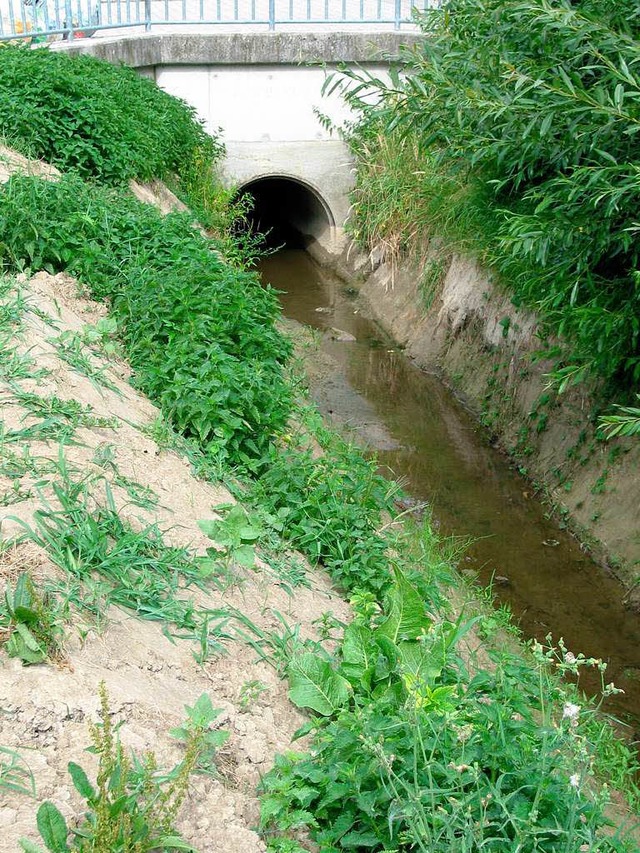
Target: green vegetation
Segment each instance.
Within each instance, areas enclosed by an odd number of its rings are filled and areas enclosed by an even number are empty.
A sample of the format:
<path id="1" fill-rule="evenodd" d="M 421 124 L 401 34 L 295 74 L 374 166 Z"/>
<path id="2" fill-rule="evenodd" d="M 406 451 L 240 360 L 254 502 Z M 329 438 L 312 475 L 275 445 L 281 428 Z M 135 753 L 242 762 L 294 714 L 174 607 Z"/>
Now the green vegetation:
<path id="1" fill-rule="evenodd" d="M 222 454 L 238 465 L 260 455 L 286 422 L 290 409 L 290 393 L 282 371 L 291 347 L 273 326 L 279 309 L 273 292 L 262 288 L 255 273 L 242 270 L 221 257 L 218 246 L 195 230 L 188 214 L 161 215 L 157 210 L 113 189 L 89 185 L 72 175 L 53 183 L 26 177 L 13 177 L 0 194 L 0 254 L 7 267 L 67 271 L 78 278 L 96 299 L 108 299 L 121 342 L 136 375 L 135 385 L 159 404 L 179 431 L 198 440 L 211 455 Z M 110 383 L 104 374 L 96 373 L 77 335 L 58 343 L 65 358 L 100 384 Z"/>
<path id="2" fill-rule="evenodd" d="M 604 823 L 600 803 L 589 794 L 595 752 L 586 732 L 593 713 L 568 700 L 551 668 L 552 655 L 538 646 L 536 665 L 505 653 L 492 653 L 493 668 L 483 668 L 459 647 L 478 619 L 435 620 L 426 614 L 423 597 L 399 575 L 379 614 L 356 609 L 355 621 L 345 629 L 341 645 L 334 654 L 303 651 L 293 656 L 288 667 L 291 701 L 315 712 L 310 753 L 283 755 L 263 781 L 262 824 L 272 850 L 301 850 L 291 840 L 304 827 L 322 850 L 416 850 L 432 853 L 456 850 L 535 851 L 629 851 L 622 831 L 606 837 L 597 831 Z M 562 668 L 572 660 L 567 654 L 565 661 L 553 661 Z M 599 661 L 580 662 L 600 666 Z"/>
<path id="3" fill-rule="evenodd" d="M 124 353 L 134 369 L 134 384 L 159 404 L 165 416 L 147 429 L 160 444 L 184 452 L 201 477 L 225 477 L 246 506 L 226 507 L 222 519 L 200 523 L 222 548 L 199 558 L 165 544 L 157 524 L 133 526 L 121 517 L 109 481 L 139 505 L 152 510 L 158 496 L 117 470 L 113 447 L 102 442 L 93 454 L 99 477 L 69 471 L 64 450 L 91 412 L 18 383 L 34 377 L 32 363 L 13 346 L 25 308 L 16 282 L 0 282 L 0 373 L 18 404 L 39 422 L 5 434 L 27 446 L 22 456 L 2 444 L 0 471 L 39 477 L 44 466 L 29 450 L 30 442 L 46 437 L 60 441 L 59 462 L 41 488 L 40 507 L 23 529 L 66 574 L 55 588 L 62 610 L 88 609 L 98 621 L 111 604 L 162 624 L 172 637 L 195 641 L 198 664 L 223 651 L 231 636 L 243 640 L 289 681 L 291 701 L 314 716 L 302 732 L 312 734 L 308 754 L 282 756 L 263 782 L 262 825 L 272 851 L 299 851 L 303 828 L 322 851 L 514 851 L 548 853 L 627 851 L 623 828 L 604 834 L 607 791 L 593 778 L 604 769 L 600 750 L 612 748 L 609 730 L 591 707 L 582 711 L 557 675 L 604 664 L 534 645 L 531 659 L 480 646 L 502 618 L 458 617 L 446 600 L 454 573 L 427 520 L 418 528 L 397 519 L 391 499 L 397 487 L 380 478 L 372 461 L 322 427 L 315 412 L 298 402 L 286 373 L 291 346 L 275 329 L 276 299 L 246 267 L 245 248 L 230 249 L 229 237 L 207 238 L 195 229 L 189 213 L 166 216 L 133 200 L 119 184 L 128 177 L 164 177 L 184 161 L 179 183 L 208 225 L 230 222 L 215 182 L 203 177 L 217 151 L 186 110 L 125 70 L 8 48 L 0 65 L 0 121 L 16 108 L 13 141 L 73 171 L 54 183 L 16 176 L 0 192 L 0 257 L 7 270 L 65 270 L 78 278 L 90 295 L 109 304 L 110 320 L 99 328 L 53 337 L 60 355 L 104 389 L 103 355 Z M 92 729 L 93 750 L 100 759 L 95 785 L 77 763 L 68 765 L 72 782 L 87 804 L 82 820 L 71 828 L 51 801 L 41 804 L 37 823 L 47 849 L 56 853 L 191 849 L 175 832 L 175 820 L 193 770 L 210 771 L 225 734 L 210 728 L 218 715 L 205 695 L 187 710 L 188 722 L 173 734 L 185 744 L 184 761 L 163 777 L 151 756 L 129 758 L 118 741 L 102 686 L 100 723 Z M 198 608 L 187 587 L 235 583 L 235 568 L 256 569 L 256 549 L 279 554 L 272 573 L 290 588 L 305 582 L 304 570 L 286 547 L 300 549 L 352 595 L 354 622 L 345 626 L 327 613 L 319 620 L 318 639 L 307 639 L 301 627 L 274 610 L 271 628 L 260 627 L 236 608 Z M 469 184 L 494 201 L 534 191 L 514 178 L 510 187 L 480 182 L 461 164 L 470 128 L 460 112 L 459 146 L 427 158 L 400 87 L 354 131 L 354 138 L 410 151 L 407 182 L 395 203 L 398 211 L 422 161 L 433 163 L 430 203 L 436 206 Z M 58 642 L 57 609 L 23 578 L 8 592 L 2 626 L 26 663 L 26 652 L 52 657 L 41 630 Z M 637 806 L 633 759 L 619 748 L 614 776 Z M 26 785 L 18 757 L 2 749 L 0 785 Z M 264 684 L 247 679 L 238 700 L 245 709 L 261 701 Z M 497 4 L 485 3 L 487 45 L 494 28 L 505 40 L 508 17 L 492 20 Z M 424 282 L 425 300 L 430 299 L 443 270 L 437 262 Z M 360 239 L 383 240 L 385 223 L 381 214 Z M 442 52 L 440 69 L 453 60 L 436 36 L 429 50 Z M 40 102 L 45 68 L 53 101 Z M 31 124 L 24 117 L 35 103 L 44 116 Z M 108 110 L 130 116 L 123 130 Z M 569 307 L 585 307 L 579 288 Z M 445 189 L 435 182 L 447 165 Z M 120 147 L 125 129 L 132 154 Z M 480 158 L 484 177 L 496 174 Z M 20 90 L 26 107 L 10 100 Z M 504 134 L 523 129 L 496 124 Z M 416 67 L 429 65 L 417 50 Z"/>
<path id="4" fill-rule="evenodd" d="M 195 121 L 193 108 L 164 92 L 151 81 L 138 75 L 134 69 L 110 64 L 87 56 L 72 57 L 42 49 L 34 50 L 20 46 L 3 47 L 0 69 L 0 134 L 13 146 L 29 156 L 43 159 L 64 171 L 73 170 L 86 178 L 93 177 L 109 183 L 121 183 L 133 178 L 144 180 L 186 174 L 196 168 L 209 169 L 222 152 L 222 146 Z"/>
<path id="5" fill-rule="evenodd" d="M 418 20 L 426 37 L 417 46 L 401 51 L 402 75 L 383 82 L 363 71 L 340 83 L 361 116 L 350 134 L 358 165 L 354 235 L 364 246 L 410 246 L 417 236 L 437 235 L 454 247 L 475 252 L 496 271 L 519 303 L 538 311 L 546 335 L 560 335 L 567 345 L 547 352 L 556 357 L 555 380 L 560 389 L 592 373 L 624 393 L 640 380 L 639 265 L 637 226 L 640 107 L 640 20 L 634 0 L 612 3 L 599 0 L 451 0 Z"/>
<path id="6" fill-rule="evenodd" d="M 23 757 L 15 750 L 0 745 L 0 791 L 17 793 L 35 797 L 36 791 L 34 775 Z"/>
<path id="7" fill-rule="evenodd" d="M 6 651 L 9 656 L 19 658 L 24 665 L 58 661 L 63 657 L 62 646 L 63 631 L 57 605 L 48 591 L 41 594 L 37 591 L 33 580 L 28 573 L 22 572 L 17 579 L 14 588 L 7 586 L 4 597 L 4 606 L 0 606 L 0 627 L 6 631 Z"/>
<path id="8" fill-rule="evenodd" d="M 126 755 L 112 721 L 106 687 L 103 682 L 100 686 L 100 722 L 91 726 L 92 751 L 99 756 L 99 764 L 95 787 L 80 764 L 69 762 L 68 769 L 74 786 L 87 803 L 84 819 L 77 828 L 70 830 L 61 812 L 51 801 L 40 804 L 37 817 L 38 829 L 49 853 L 142 853 L 146 851 L 193 850 L 174 829 L 174 823 L 187 793 L 189 778 L 204 756 L 209 766 L 213 761 L 215 749 L 226 741 L 229 732 L 209 728 L 220 712 L 213 708 L 208 694 L 202 694 L 193 707 L 186 706 L 187 718 L 185 725 L 171 733 L 184 743 L 185 753 L 183 760 L 161 780 L 153 752 L 142 757 Z M 25 853 L 42 853 L 41 848 L 26 839 L 21 839 L 21 846 Z"/>
<path id="9" fill-rule="evenodd" d="M 612 438 L 618 435 L 623 436 L 640 435 L 640 408 L 633 406 L 621 406 L 619 405 L 614 408 L 616 413 L 603 416 L 599 419 L 599 424 L 608 439 Z M 640 395 L 635 396 L 640 399 Z"/>
<path id="10" fill-rule="evenodd" d="M 376 473 L 375 462 L 367 461 L 360 452 L 322 429 L 317 435 L 323 446 L 324 454 L 318 458 L 305 448 L 306 436 L 299 436 L 296 443 L 292 437 L 288 446 L 271 449 L 263 460 L 249 497 L 251 503 L 276 518 L 285 538 L 314 562 L 322 564 L 340 588 L 351 591 L 354 587 L 381 592 L 389 581 L 386 545 L 376 532 L 382 523 L 382 514 L 391 508 L 390 494 L 396 487 Z"/>

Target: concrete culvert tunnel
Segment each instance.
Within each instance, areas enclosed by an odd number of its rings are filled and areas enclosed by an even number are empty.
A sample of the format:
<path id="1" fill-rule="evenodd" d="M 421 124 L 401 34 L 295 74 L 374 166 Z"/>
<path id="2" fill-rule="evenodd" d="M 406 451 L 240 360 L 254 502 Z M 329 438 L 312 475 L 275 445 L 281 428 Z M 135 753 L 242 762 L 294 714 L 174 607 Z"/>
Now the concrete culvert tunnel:
<path id="1" fill-rule="evenodd" d="M 266 236 L 267 245 L 272 248 L 283 246 L 294 248 L 306 248 L 311 241 L 326 239 L 330 230 L 335 224 L 332 214 L 327 204 L 313 188 L 293 178 L 281 176 L 269 176 L 255 179 L 243 185 L 239 190 L 239 197 L 250 196 L 253 201 L 247 218 L 253 231 L 260 232 Z"/>

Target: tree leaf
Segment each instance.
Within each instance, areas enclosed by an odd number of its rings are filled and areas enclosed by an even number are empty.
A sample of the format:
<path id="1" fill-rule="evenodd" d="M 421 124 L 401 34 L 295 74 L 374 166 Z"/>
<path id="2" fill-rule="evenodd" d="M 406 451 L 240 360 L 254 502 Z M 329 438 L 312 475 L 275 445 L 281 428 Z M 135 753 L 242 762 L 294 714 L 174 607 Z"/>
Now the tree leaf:
<path id="1" fill-rule="evenodd" d="M 298 707 L 311 709 L 323 716 L 330 716 L 347 705 L 351 691 L 351 687 L 348 681 L 332 669 L 330 663 L 311 653 L 304 653 L 293 659 L 287 669 L 290 683 L 289 698 Z"/>

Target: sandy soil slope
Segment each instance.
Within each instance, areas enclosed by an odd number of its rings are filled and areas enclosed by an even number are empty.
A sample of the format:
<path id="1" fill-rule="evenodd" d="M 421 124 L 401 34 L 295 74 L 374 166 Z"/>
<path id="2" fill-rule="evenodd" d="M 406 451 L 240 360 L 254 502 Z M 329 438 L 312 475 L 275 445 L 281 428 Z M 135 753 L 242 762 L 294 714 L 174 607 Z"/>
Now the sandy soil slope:
<path id="1" fill-rule="evenodd" d="M 36 813 L 39 802 L 50 798 L 71 822 L 82 814 L 82 801 L 72 787 L 66 764 L 72 760 L 93 771 L 96 758 L 84 751 L 90 743 L 88 722 L 97 718 L 99 682 L 106 683 L 115 720 L 124 722 L 120 731 L 123 743 L 139 752 L 153 749 L 161 766 L 173 766 L 180 758 L 180 748 L 167 732 L 185 719 L 184 707 L 208 691 L 214 706 L 224 710 L 216 722 L 231 735 L 217 756 L 218 776 L 195 775 L 178 823 L 184 837 L 200 851 L 236 853 L 265 849 L 255 830 L 258 813 L 255 785 L 304 720 L 287 699 L 286 683 L 240 639 L 227 641 L 226 651 L 199 664 L 194 657 L 199 645 L 191 640 L 170 638 L 161 623 L 140 620 L 133 613 L 111 606 L 94 625 L 85 613 L 72 610 L 72 621 L 65 626 L 64 656 L 60 662 L 26 667 L 0 650 L 0 745 L 19 751 L 36 779 L 37 798 L 0 789 L 0 828 L 3 851 L 16 852 L 21 835 L 37 841 Z M 88 332 L 104 315 L 104 309 L 79 295 L 77 284 L 65 275 L 41 273 L 16 283 L 24 304 L 21 327 L 16 330 L 16 355 L 31 360 L 30 375 L 0 384 L 3 439 L 0 454 L 0 531 L 3 546 L 24 531 L 19 520 L 32 524 L 34 511 L 47 504 L 57 506 L 52 487 L 59 477 L 61 456 L 72 480 L 87 478 L 95 502 L 103 502 L 108 480 L 120 514 L 138 530 L 157 521 L 167 544 L 184 546 L 201 555 L 213 544 L 197 527 L 198 520 L 215 518 L 215 506 L 233 501 L 225 488 L 196 479 L 187 460 L 158 446 L 147 430 L 160 413 L 128 384 L 130 369 L 119 357 L 106 357 L 95 342 L 84 346 L 94 376 L 83 375 L 61 358 L 60 337 L 74 332 L 77 339 L 89 340 Z M 347 619 L 347 607 L 322 575 L 307 570 L 308 587 L 286 585 L 269 565 L 259 559 L 253 571 L 232 567 L 224 586 L 182 591 L 201 608 L 237 607 L 263 629 L 282 627 L 274 610 L 307 635 L 314 634 L 313 622 L 328 610 L 340 619 Z M 72 443 L 44 439 L 35 427 L 42 420 L 15 398 L 26 392 L 80 402 L 95 422 L 77 428 Z M 25 542 L 0 553 L 0 590 L 27 569 L 37 581 L 50 576 L 64 580 L 63 573 L 33 542 Z M 10 459 L 27 455 L 38 463 L 19 477 L 11 473 Z M 246 703 L 247 685 L 260 683 L 259 696 Z M 138 506 L 132 498 L 131 486 L 151 499 Z"/>

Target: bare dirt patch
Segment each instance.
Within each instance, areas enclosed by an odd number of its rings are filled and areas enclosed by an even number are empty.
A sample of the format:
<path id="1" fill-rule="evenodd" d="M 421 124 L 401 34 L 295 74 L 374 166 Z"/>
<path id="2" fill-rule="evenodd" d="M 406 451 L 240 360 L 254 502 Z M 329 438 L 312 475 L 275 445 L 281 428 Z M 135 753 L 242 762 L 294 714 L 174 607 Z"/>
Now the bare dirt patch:
<path id="1" fill-rule="evenodd" d="M 37 841 L 36 812 L 40 801 L 50 798 L 72 823 L 81 816 L 83 805 L 72 786 L 66 767 L 73 760 L 91 772 L 96 759 L 84 751 L 90 743 L 88 724 L 98 713 L 98 685 L 104 680 L 124 744 L 140 753 L 153 749 L 161 767 L 172 767 L 180 758 L 180 748 L 167 732 L 184 721 L 184 709 L 206 691 L 222 713 L 217 723 L 231 735 L 219 754 L 217 775 L 194 776 L 178 827 L 197 850 L 243 853 L 265 849 L 255 830 L 259 813 L 255 787 L 277 752 L 287 749 L 303 718 L 288 701 L 285 682 L 247 645 L 238 639 L 227 641 L 225 650 L 197 663 L 198 642 L 174 636 L 180 632 L 111 605 L 96 622 L 71 607 L 64 642 L 67 666 L 38 665 L 28 667 L 0 652 L 0 745 L 19 751 L 36 779 L 37 798 L 0 789 L 0 824 L 7 853 L 17 851 L 21 835 Z M 158 410 L 128 384 L 130 369 L 120 358 L 108 358 L 93 345 L 85 350 L 102 379 L 84 375 L 61 358 L 58 339 L 67 331 L 79 334 L 104 316 L 104 309 L 85 298 L 69 276 L 41 273 L 19 284 L 28 305 L 16 337 L 17 353 L 32 360 L 31 376 L 0 386 L 4 435 L 19 436 L 2 448 L 35 463 L 14 476 L 3 475 L 3 487 L 19 488 L 28 496 L 0 508 L 2 543 L 6 549 L 0 557 L 0 587 L 14 583 L 20 572 L 29 571 L 37 585 L 49 576 L 64 580 L 64 573 L 34 544 L 7 544 L 25 531 L 20 522 L 33 525 L 35 511 L 58 506 L 53 489 L 63 464 L 72 481 L 85 480 L 97 505 L 104 502 L 108 482 L 121 515 L 138 530 L 157 523 L 167 545 L 186 546 L 196 555 L 215 544 L 200 531 L 197 521 L 215 517 L 215 507 L 233 500 L 223 483 L 213 484 L 197 479 L 187 459 L 161 447 L 150 437 L 148 427 L 160 418 Z M 200 608 L 237 607 L 265 631 L 281 626 L 275 611 L 308 636 L 315 633 L 313 622 L 328 610 L 345 620 L 349 610 L 322 574 L 308 570 L 309 587 L 292 588 L 278 582 L 277 572 L 260 559 L 251 571 L 232 566 L 227 586 L 180 590 Z M 78 403 L 97 423 L 78 426 L 71 439 L 61 442 L 36 431 L 23 440 L 21 431 L 42 425 L 42 415 L 34 414 L 16 395 L 16 390 Z M 132 482 L 150 500 L 135 502 L 127 488 Z"/>

